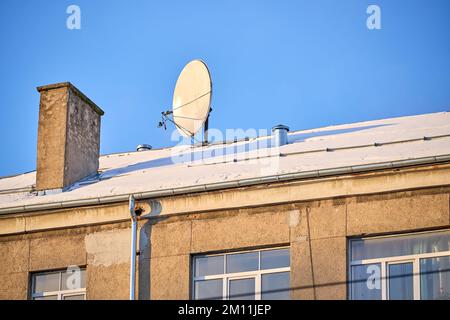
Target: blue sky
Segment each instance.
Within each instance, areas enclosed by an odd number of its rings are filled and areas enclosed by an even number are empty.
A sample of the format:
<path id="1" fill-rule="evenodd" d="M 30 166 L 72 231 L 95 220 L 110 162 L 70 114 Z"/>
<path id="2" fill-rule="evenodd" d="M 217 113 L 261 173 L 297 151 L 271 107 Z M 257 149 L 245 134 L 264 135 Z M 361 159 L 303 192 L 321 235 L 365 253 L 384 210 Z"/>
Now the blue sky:
<path id="1" fill-rule="evenodd" d="M 0 176 L 35 170 L 39 97 L 35 88 L 40 85 L 66 81 L 71 82 L 105 110 L 105 115 L 102 119 L 101 154 L 134 150 L 137 144 L 148 143 L 156 147 L 173 145 L 169 132 L 156 127 L 161 111 L 170 108 L 176 79 L 183 66 L 192 59 L 201 58 L 209 65 L 214 89 L 210 126 L 224 130 L 228 128 L 269 128 L 281 122 L 296 130 L 350 122 L 450 110 L 450 0 L 389 0 L 317 0 L 271 1 L 256 0 L 126 1 L 75 0 L 69 1 L 35 1 L 1 0 L 0 5 Z M 381 7 L 382 30 L 369 30 L 366 26 L 367 8 L 371 3 Z M 66 29 L 66 7 L 76 3 L 81 9 L 81 30 Z"/>

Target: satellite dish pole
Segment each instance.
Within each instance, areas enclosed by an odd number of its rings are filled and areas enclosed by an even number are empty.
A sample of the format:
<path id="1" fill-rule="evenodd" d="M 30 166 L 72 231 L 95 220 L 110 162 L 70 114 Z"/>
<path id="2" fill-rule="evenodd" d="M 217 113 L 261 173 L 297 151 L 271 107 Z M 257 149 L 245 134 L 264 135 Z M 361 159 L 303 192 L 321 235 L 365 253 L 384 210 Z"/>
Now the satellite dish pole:
<path id="1" fill-rule="evenodd" d="M 204 127 L 204 136 L 203 145 L 207 145 L 208 143 L 208 134 L 209 118 L 209 114 L 208 117 L 205 122 Z"/>
<path id="2" fill-rule="evenodd" d="M 212 108 L 210 108 L 210 109 L 205 122 L 204 125 L 204 137 L 202 145 L 204 146 L 208 145 L 208 137 L 209 121 L 209 117 L 212 110 Z"/>

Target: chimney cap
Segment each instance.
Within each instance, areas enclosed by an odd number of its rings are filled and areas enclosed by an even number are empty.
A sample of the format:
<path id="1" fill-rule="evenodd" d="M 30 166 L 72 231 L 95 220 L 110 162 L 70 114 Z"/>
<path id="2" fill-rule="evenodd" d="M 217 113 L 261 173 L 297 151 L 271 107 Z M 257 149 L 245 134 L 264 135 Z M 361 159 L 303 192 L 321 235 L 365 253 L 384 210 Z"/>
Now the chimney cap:
<path id="1" fill-rule="evenodd" d="M 272 128 L 272 131 L 279 130 L 284 130 L 289 131 L 289 127 L 281 124 L 277 125 Z"/>
<path id="2" fill-rule="evenodd" d="M 140 152 L 145 151 L 151 150 L 152 148 L 152 146 L 148 144 L 140 144 L 136 147 L 136 151 Z"/>
<path id="3" fill-rule="evenodd" d="M 71 89 L 83 100 L 92 107 L 93 110 L 101 116 L 105 115 L 104 114 L 104 111 L 85 95 L 77 88 L 71 83 L 69 82 L 61 82 L 59 83 L 52 84 L 41 86 L 39 86 L 36 88 L 38 92 L 46 91 L 59 88 L 66 87 Z"/>

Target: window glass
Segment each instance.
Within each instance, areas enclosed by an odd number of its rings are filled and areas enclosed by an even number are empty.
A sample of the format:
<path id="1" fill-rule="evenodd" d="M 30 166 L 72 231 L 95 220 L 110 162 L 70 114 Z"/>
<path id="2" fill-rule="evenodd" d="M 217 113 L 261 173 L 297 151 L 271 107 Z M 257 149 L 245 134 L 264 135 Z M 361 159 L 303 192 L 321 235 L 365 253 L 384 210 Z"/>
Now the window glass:
<path id="1" fill-rule="evenodd" d="M 218 256 L 214 256 L 198 257 L 195 260 L 195 276 L 205 276 L 209 275 L 222 274 L 224 271 L 224 258 L 223 254 Z"/>
<path id="2" fill-rule="evenodd" d="M 247 253 L 243 253 L 233 254 L 227 255 L 226 259 L 226 272 L 229 273 L 241 272 L 259 270 L 259 252 L 249 252 Z"/>
<path id="3" fill-rule="evenodd" d="M 428 300 L 450 300 L 450 257 L 441 257 L 422 259 L 420 261 L 420 269 L 421 295 L 421 299 Z"/>
<path id="4" fill-rule="evenodd" d="M 280 249 L 276 250 L 269 250 L 261 251 L 261 269 L 271 269 L 276 268 L 289 267 L 290 265 L 290 256 L 289 249 Z"/>
<path id="5" fill-rule="evenodd" d="M 358 265 L 351 267 L 351 289 L 352 299 L 359 300 L 381 300 L 382 296 L 381 289 L 381 264 L 377 262 L 376 264 Z"/>
<path id="6" fill-rule="evenodd" d="M 418 234 L 414 234 L 402 236 L 385 237 L 370 239 L 364 239 L 351 241 L 351 250 L 352 260 L 359 260 L 379 258 L 429 253 L 448 251 L 450 251 L 450 234 L 449 230 L 444 232 L 439 232 Z"/>
<path id="7" fill-rule="evenodd" d="M 229 285 L 229 299 L 232 300 L 255 300 L 255 279 L 253 278 L 245 278 L 247 279 L 242 279 L 230 280 Z"/>
<path id="8" fill-rule="evenodd" d="M 222 287 L 223 280 L 221 279 L 217 279 L 213 280 L 208 280 L 196 281 L 195 284 L 195 299 L 205 300 L 207 299 L 211 300 L 212 299 L 222 299 L 223 294 Z"/>
<path id="9" fill-rule="evenodd" d="M 396 264 L 389 264 L 389 300 L 411 300 L 414 298 L 413 287 L 413 263 L 400 263 Z"/>
<path id="10" fill-rule="evenodd" d="M 261 294 L 263 300 L 290 300 L 290 290 L 289 292 L 290 284 L 290 272 L 281 272 L 283 273 L 264 274 L 261 276 L 262 286 L 262 290 Z"/>
<path id="11" fill-rule="evenodd" d="M 37 274 L 35 276 L 34 288 L 34 292 L 43 292 L 58 291 L 59 289 L 60 276 L 60 272 L 51 272 L 47 273 Z"/>

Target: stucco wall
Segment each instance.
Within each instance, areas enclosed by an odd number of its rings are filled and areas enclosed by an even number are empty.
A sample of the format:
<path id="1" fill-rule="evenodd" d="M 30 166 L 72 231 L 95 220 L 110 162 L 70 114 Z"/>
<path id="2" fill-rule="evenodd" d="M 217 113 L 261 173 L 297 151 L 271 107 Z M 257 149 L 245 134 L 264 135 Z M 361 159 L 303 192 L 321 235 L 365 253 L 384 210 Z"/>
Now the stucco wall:
<path id="1" fill-rule="evenodd" d="M 138 270 L 138 296 L 142 299 L 189 299 L 191 279 L 190 261 L 193 254 L 227 250 L 236 250 L 289 244 L 291 249 L 291 296 L 295 299 L 345 299 L 347 295 L 346 283 L 347 275 L 347 238 L 352 236 L 450 227 L 449 188 L 429 189 L 364 196 L 342 197 L 335 199 L 298 202 L 287 204 L 165 216 L 140 222 Z M 0 299 L 27 299 L 29 272 L 63 268 L 74 264 L 87 266 L 87 299 L 128 299 L 130 231 L 128 220 L 116 223 L 0 237 Z M 111 216 L 126 206 L 92 208 L 92 214 L 107 215 L 109 209 Z M 79 209 L 72 214 L 81 214 Z"/>
<path id="2" fill-rule="evenodd" d="M 100 127 L 101 117 L 85 100 L 84 101 L 74 89 L 70 88 L 68 92 L 67 129 L 65 163 L 64 185 L 67 186 L 91 174 L 96 173 L 99 165 L 100 137 Z"/>
<path id="3" fill-rule="evenodd" d="M 40 98 L 40 102 L 38 132 L 37 159 L 37 167 L 36 184 L 38 189 L 52 189 L 64 186 L 64 171 L 66 131 L 66 127 L 67 111 L 66 106 L 68 98 L 68 93 L 67 88 L 62 87 L 49 91 L 42 91 Z"/>

